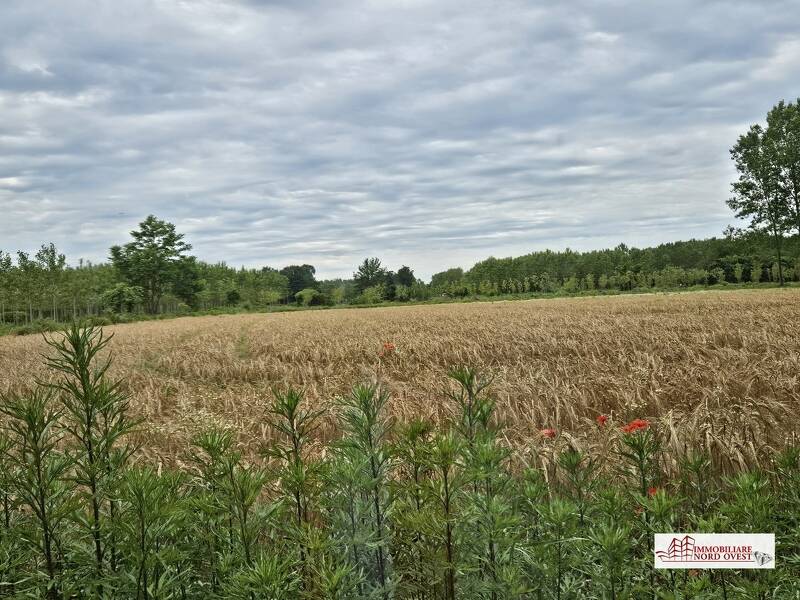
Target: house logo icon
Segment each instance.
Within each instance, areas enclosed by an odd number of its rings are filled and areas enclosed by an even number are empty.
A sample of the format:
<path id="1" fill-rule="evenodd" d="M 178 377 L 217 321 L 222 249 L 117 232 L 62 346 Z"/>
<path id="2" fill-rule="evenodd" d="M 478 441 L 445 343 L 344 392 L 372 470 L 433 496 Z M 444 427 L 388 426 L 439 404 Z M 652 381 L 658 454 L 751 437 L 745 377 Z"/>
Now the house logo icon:
<path id="1" fill-rule="evenodd" d="M 674 561 L 689 561 L 694 560 L 695 539 L 687 534 L 684 538 L 673 537 L 672 540 L 666 550 L 657 550 L 656 555 L 665 562 Z"/>

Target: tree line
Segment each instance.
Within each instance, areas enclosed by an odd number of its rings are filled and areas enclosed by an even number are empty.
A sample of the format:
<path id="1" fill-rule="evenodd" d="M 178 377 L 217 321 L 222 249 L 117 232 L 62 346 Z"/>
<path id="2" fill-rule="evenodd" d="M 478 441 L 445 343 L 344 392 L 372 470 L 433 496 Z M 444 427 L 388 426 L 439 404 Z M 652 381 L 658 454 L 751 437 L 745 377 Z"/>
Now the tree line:
<path id="1" fill-rule="evenodd" d="M 684 288 L 694 286 L 773 283 L 780 285 L 800 279 L 800 105 L 781 101 L 767 114 L 766 125 L 756 124 L 740 137 L 730 152 L 738 173 L 728 204 L 746 223 L 745 230 L 728 228 L 723 237 L 670 243 L 640 250 L 620 244 L 617 248 L 585 252 L 547 250 L 516 257 L 484 259 L 467 270 L 453 268 L 434 274 L 428 284 L 419 279 L 408 265 L 391 272 L 377 257 L 365 258 L 349 279 L 317 280 L 315 267 L 309 264 L 255 268 L 233 268 L 224 263 L 208 264 L 191 255 L 191 246 L 172 224 L 149 215 L 125 244 L 111 247 L 109 263 L 95 264 L 81 260 L 72 266 L 52 243 L 42 245 L 36 253 L 0 251 L 0 324 L 25 324 L 41 318 L 59 321 L 102 315 L 156 314 L 235 309 L 256 310 L 279 304 L 318 305 L 369 304 L 428 300 L 432 298 L 493 296 L 513 294 L 565 294 Z"/>
<path id="2" fill-rule="evenodd" d="M 725 237 L 669 243 L 645 249 L 630 248 L 622 244 L 613 249 L 579 252 L 568 249 L 561 252 L 545 251 L 501 259 L 491 257 L 475 264 L 468 272 L 456 267 L 433 275 L 430 286 L 436 292 L 456 296 L 516 294 L 523 293 L 566 293 L 608 291 L 618 292 L 659 289 L 667 290 L 710 285 L 781 283 L 780 272 L 784 281 L 798 281 L 800 277 L 800 236 L 786 237 L 782 241 L 786 250 L 779 263 L 771 247 L 771 240 L 762 233 L 730 230 Z"/>
<path id="3" fill-rule="evenodd" d="M 19 325 L 42 319 L 62 322 L 79 318 L 106 315 L 158 314 L 237 309 L 256 310 L 278 305 L 350 305 L 429 300 L 433 298 L 453 298 L 529 294 L 611 293 L 642 290 L 669 290 L 697 286 L 794 282 L 800 280 L 800 235 L 782 237 L 781 256 L 778 260 L 771 234 L 763 232 L 729 230 L 725 237 L 670 243 L 640 250 L 620 244 L 616 248 L 586 252 L 545 250 L 516 257 L 484 259 L 467 270 L 453 268 L 434 274 L 429 282 L 422 282 L 408 265 L 392 272 L 376 257 L 364 259 L 349 279 L 317 280 L 314 265 L 292 265 L 282 268 L 233 268 L 224 263 L 208 264 L 187 253 L 191 248 L 173 226 L 150 215 L 134 233 L 132 242 L 111 248 L 111 262 L 96 265 L 82 260 L 73 267 L 51 242 L 32 255 L 21 251 L 13 255 L 0 251 L 0 323 Z"/>

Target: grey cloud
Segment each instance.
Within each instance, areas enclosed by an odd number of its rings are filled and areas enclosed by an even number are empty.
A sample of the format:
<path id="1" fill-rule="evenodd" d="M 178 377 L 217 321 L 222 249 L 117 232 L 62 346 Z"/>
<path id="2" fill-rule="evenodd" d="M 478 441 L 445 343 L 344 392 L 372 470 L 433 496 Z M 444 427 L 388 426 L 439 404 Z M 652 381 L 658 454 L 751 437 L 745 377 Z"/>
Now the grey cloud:
<path id="1" fill-rule="evenodd" d="M 9 0 L 0 6 L 0 249 L 30 249 L 52 240 L 76 263 L 78 256 L 100 261 L 148 212 L 175 221 L 204 260 L 253 265 L 312 262 L 322 276 L 347 276 L 365 255 L 379 255 L 393 268 L 410 263 L 421 276 L 486 257 L 518 254 L 545 247 L 586 249 L 626 243 L 636 245 L 717 234 L 733 219 L 725 205 L 732 173 L 727 151 L 743 128 L 762 117 L 777 99 L 797 97 L 800 67 L 800 15 L 791 1 L 688 2 L 658 3 L 615 0 L 570 2 L 357 1 L 335 2 L 133 0 L 128 2 L 78 0 L 74 2 Z"/>

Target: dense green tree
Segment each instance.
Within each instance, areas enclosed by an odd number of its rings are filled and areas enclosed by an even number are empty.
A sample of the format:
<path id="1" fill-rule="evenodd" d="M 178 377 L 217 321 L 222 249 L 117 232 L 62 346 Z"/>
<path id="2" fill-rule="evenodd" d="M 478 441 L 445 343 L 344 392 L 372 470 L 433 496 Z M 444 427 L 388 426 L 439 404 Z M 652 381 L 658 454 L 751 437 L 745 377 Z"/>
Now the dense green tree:
<path id="1" fill-rule="evenodd" d="M 43 277 L 43 282 L 47 289 L 48 294 L 52 302 L 52 316 L 53 320 L 58 320 L 57 310 L 61 279 L 63 275 L 66 263 L 66 259 L 64 254 L 58 252 L 54 244 L 51 243 L 46 245 L 42 245 L 35 257 Z"/>
<path id="2" fill-rule="evenodd" d="M 38 304 L 41 293 L 41 270 L 36 261 L 30 259 L 29 254 L 20 250 L 17 254 L 18 276 L 18 290 L 21 297 L 27 306 L 28 320 L 33 321 L 33 307 Z"/>
<path id="3" fill-rule="evenodd" d="M 460 282 L 464 277 L 464 272 L 462 268 L 452 268 L 433 275 L 430 284 L 434 288 L 443 288 L 452 283 Z"/>
<path id="4" fill-rule="evenodd" d="M 300 291 L 295 294 L 295 298 L 304 306 L 310 306 L 321 295 L 319 291 L 313 288 L 307 288 Z"/>
<path id="5" fill-rule="evenodd" d="M 330 304 L 338 304 L 349 303 L 355 300 L 358 295 L 358 291 L 353 280 L 335 279 L 320 281 L 319 288 L 323 295 L 325 303 Z"/>
<path id="6" fill-rule="evenodd" d="M 397 284 L 394 289 L 395 295 L 395 300 L 403 302 L 404 301 L 408 301 L 410 298 L 411 288 L 407 286 L 401 284 Z"/>
<path id="7" fill-rule="evenodd" d="M 800 98 L 797 103 L 790 103 L 780 102 L 767 114 L 767 133 L 775 160 L 775 164 L 779 195 L 784 198 L 788 214 L 787 230 L 793 229 L 800 235 Z"/>
<path id="8" fill-rule="evenodd" d="M 395 284 L 410 287 L 415 283 L 416 279 L 413 271 L 410 267 L 403 265 L 397 272 L 395 276 Z"/>
<path id="9" fill-rule="evenodd" d="M 197 309 L 199 300 L 199 294 L 202 290 L 203 286 L 197 262 L 195 257 L 182 257 L 174 264 L 174 272 L 172 284 L 172 293 L 192 309 Z"/>
<path id="10" fill-rule="evenodd" d="M 234 289 L 230 289 L 226 294 L 226 304 L 230 306 L 234 306 L 238 304 L 241 300 L 241 296 L 238 290 Z"/>
<path id="11" fill-rule="evenodd" d="M 6 323 L 6 308 L 12 301 L 12 288 L 11 281 L 13 274 L 12 270 L 13 266 L 11 255 L 4 251 L 0 250 L 0 323 Z"/>
<path id="12" fill-rule="evenodd" d="M 116 313 L 131 312 L 143 301 L 143 292 L 140 288 L 123 283 L 119 283 L 107 290 L 101 296 L 101 304 L 106 310 L 110 310 Z"/>
<path id="13" fill-rule="evenodd" d="M 353 278 L 360 293 L 369 288 L 381 284 L 385 284 L 388 272 L 386 268 L 382 266 L 380 259 L 375 257 L 365 259 L 354 274 Z"/>
<path id="14" fill-rule="evenodd" d="M 178 275 L 178 268 L 186 257 L 185 253 L 191 250 L 191 245 L 183 241 L 183 234 L 177 233 L 174 225 L 158 219 L 150 214 L 140 225 L 138 230 L 130 231 L 133 241 L 121 246 L 112 246 L 111 252 L 112 263 L 126 282 L 143 289 L 146 312 L 153 314 L 159 312 L 161 298 L 170 288 Z"/>
<path id="15" fill-rule="evenodd" d="M 315 278 L 315 267 L 307 263 L 302 265 L 290 265 L 280 270 L 280 274 L 286 277 L 288 281 L 288 294 L 293 297 L 300 291 L 307 288 L 317 288 L 317 282 Z"/>
<path id="16" fill-rule="evenodd" d="M 367 304 L 376 304 L 385 301 L 387 297 L 386 287 L 382 282 L 373 286 L 371 286 L 363 290 L 359 297 L 359 302 Z"/>
<path id="17" fill-rule="evenodd" d="M 736 217 L 750 219 L 749 226 L 753 229 L 767 231 L 773 238 L 778 258 L 779 282 L 783 283 L 781 252 L 788 216 L 786 198 L 781 192 L 778 174 L 776 145 L 773 132 L 764 130 L 759 124 L 750 127 L 749 131 L 740 137 L 731 152 L 739 177 L 732 185 L 733 195 L 728 202 L 729 206 L 736 211 Z"/>

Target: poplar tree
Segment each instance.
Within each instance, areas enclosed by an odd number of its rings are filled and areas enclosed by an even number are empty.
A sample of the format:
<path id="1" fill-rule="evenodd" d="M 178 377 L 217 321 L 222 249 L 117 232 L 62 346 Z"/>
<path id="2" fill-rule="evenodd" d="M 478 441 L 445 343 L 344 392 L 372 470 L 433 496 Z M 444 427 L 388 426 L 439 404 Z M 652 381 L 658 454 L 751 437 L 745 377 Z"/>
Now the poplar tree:
<path id="1" fill-rule="evenodd" d="M 772 237 L 777 254 L 779 284 L 783 286 L 782 255 L 782 243 L 788 219 L 788 209 L 787 196 L 781 191 L 778 161 L 779 153 L 775 130 L 764 129 L 760 124 L 751 126 L 747 133 L 740 136 L 737 142 L 730 152 L 739 175 L 738 180 L 732 184 L 733 195 L 728 201 L 728 205 L 735 211 L 738 218 L 750 218 L 750 228 L 754 230 L 764 230 Z"/>

